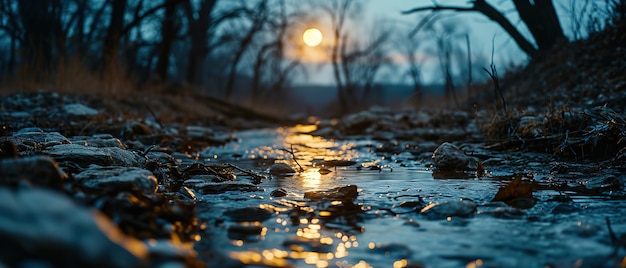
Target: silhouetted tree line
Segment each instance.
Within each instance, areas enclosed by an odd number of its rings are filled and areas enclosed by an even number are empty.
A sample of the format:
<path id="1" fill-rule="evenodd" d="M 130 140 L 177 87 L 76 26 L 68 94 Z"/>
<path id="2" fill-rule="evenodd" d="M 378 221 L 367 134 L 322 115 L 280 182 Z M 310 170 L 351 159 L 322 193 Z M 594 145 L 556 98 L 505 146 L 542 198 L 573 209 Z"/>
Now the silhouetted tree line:
<path id="1" fill-rule="evenodd" d="M 255 1 L 181 0 L 136 1 L 122 0 L 0 0 L 0 72 L 6 78 L 25 76 L 32 80 L 48 80 L 61 65 L 75 59 L 91 71 L 100 74 L 105 82 L 121 74 L 141 85 L 150 82 L 182 83 L 221 90 L 223 94 L 230 97 L 237 86 L 238 77 L 245 76 L 245 81 L 252 81 L 253 96 L 260 97 L 270 91 L 280 91 L 289 85 L 290 76 L 299 65 L 297 60 L 285 58 L 284 51 L 286 38 L 295 17 L 294 12 L 288 10 L 283 0 L 259 0 Z"/>

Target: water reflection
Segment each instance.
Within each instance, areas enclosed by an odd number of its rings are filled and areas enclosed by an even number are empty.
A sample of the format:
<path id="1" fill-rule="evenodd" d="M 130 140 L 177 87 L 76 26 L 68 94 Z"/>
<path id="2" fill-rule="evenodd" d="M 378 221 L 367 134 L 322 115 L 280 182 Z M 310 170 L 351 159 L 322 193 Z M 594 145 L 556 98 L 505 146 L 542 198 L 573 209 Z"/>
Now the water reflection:
<path id="1" fill-rule="evenodd" d="M 611 200 L 600 197 L 580 197 L 573 192 L 537 191 L 537 198 L 543 201 L 524 211 L 523 216 L 508 218 L 497 218 L 492 215 L 500 209 L 490 202 L 501 185 L 497 181 L 469 179 L 447 180 L 433 179 L 432 173 L 409 153 L 395 155 L 375 153 L 380 146 L 374 141 L 334 141 L 311 136 L 308 132 L 314 130 L 316 126 L 298 126 L 293 128 L 241 132 L 236 135 L 245 142 L 207 149 L 203 154 L 213 162 L 222 161 L 258 171 L 267 170 L 272 163 L 279 161 L 297 167 L 293 159 L 293 155 L 303 167 L 304 171 L 289 177 L 275 177 L 260 184 L 267 191 L 251 193 L 230 193 L 213 201 L 208 197 L 199 205 L 217 213 L 205 218 L 220 218 L 221 210 L 234 205 L 251 207 L 263 202 L 262 208 L 275 212 L 270 219 L 263 222 L 259 239 L 233 240 L 223 234 L 224 228 L 216 227 L 211 234 L 214 240 L 202 239 L 203 243 L 221 241 L 215 237 L 229 240 L 219 245 L 219 251 L 240 262 L 229 267 L 253 266 L 270 267 L 420 267 L 419 263 L 427 263 L 437 267 L 541 267 L 554 259 L 568 267 L 580 258 L 602 256 L 612 251 L 604 225 L 605 216 L 616 218 L 614 227 L 617 233 L 624 234 L 623 200 Z M 478 213 L 471 219 L 448 218 L 430 221 L 419 214 L 425 204 L 455 200 L 467 198 L 479 204 Z M 315 202 L 303 197 L 306 191 L 332 188 L 349 184 L 358 185 L 359 195 L 352 205 L 341 202 Z M 563 202 L 550 201 L 563 194 L 571 195 L 571 205 L 582 209 L 566 214 L 555 213 L 554 208 Z M 283 188 L 288 195 L 274 198 L 268 193 L 277 188 Z M 354 160 L 357 164 L 347 167 L 342 166 L 347 160 Z M 227 228 L 235 224 L 226 220 Z M 321 172 L 325 167 L 330 173 Z M 591 234 L 592 238 L 579 235 Z M 237 200 L 228 204 L 225 200 Z"/>

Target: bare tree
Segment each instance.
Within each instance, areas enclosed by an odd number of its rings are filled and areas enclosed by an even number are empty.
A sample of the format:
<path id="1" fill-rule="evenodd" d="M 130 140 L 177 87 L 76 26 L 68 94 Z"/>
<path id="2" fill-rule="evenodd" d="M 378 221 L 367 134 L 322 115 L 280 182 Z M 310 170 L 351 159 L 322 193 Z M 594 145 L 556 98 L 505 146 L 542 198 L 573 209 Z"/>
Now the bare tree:
<path id="1" fill-rule="evenodd" d="M 398 34 L 398 44 L 405 59 L 408 66 L 406 73 L 404 75 L 409 79 L 414 91 L 410 98 L 411 103 L 417 104 L 423 99 L 423 86 L 421 77 L 422 75 L 422 65 L 424 60 L 419 51 L 423 46 L 424 42 L 419 38 L 417 37 L 416 32 L 411 31 L 409 34 Z"/>
<path id="2" fill-rule="evenodd" d="M 252 73 L 252 100 L 257 102 L 263 93 L 269 93 L 269 90 L 274 93 L 280 92 L 287 87 L 291 76 L 297 68 L 301 66 L 301 62 L 296 58 L 289 58 L 285 56 L 285 52 L 293 34 L 295 22 L 304 15 L 299 12 L 287 12 L 287 8 L 284 0 L 280 0 L 277 4 L 278 8 L 272 10 L 267 19 L 268 26 L 262 35 L 260 39 L 267 39 L 259 42 L 254 61 Z"/>
<path id="3" fill-rule="evenodd" d="M 237 73 L 237 69 L 241 61 L 243 55 L 252 44 L 255 38 L 266 25 L 268 17 L 268 0 L 261 0 L 253 7 L 245 9 L 244 13 L 246 18 L 250 19 L 249 28 L 239 40 L 238 45 L 231 63 L 226 86 L 226 97 L 230 99 L 234 90 L 235 80 Z"/>
<path id="4" fill-rule="evenodd" d="M 156 73 L 161 81 L 167 81 L 168 77 L 168 69 L 170 65 L 170 56 L 173 43 L 176 37 L 176 33 L 180 26 L 177 20 L 176 11 L 181 0 L 164 0 L 165 12 L 161 24 L 161 43 L 160 43 L 158 60 L 156 68 Z"/>
<path id="5" fill-rule="evenodd" d="M 329 0 L 322 4 L 321 8 L 330 19 L 333 33 L 333 42 L 331 46 L 331 63 L 332 67 L 338 94 L 338 100 L 342 109 L 346 109 L 350 104 L 349 97 L 354 95 L 354 90 L 348 81 L 349 81 L 350 77 L 346 77 L 346 72 L 342 73 L 342 69 L 340 65 L 341 61 L 346 59 L 345 51 L 347 38 L 346 22 L 349 18 L 359 7 L 357 2 L 352 0 Z"/>
<path id="6" fill-rule="evenodd" d="M 462 12 L 477 12 L 481 13 L 497 23 L 508 33 L 523 51 L 531 57 L 536 57 L 540 51 L 552 48 L 559 40 L 565 39 L 562 29 L 553 4 L 551 0 L 512 0 L 521 19 L 530 31 L 534 39 L 531 41 L 525 38 L 515 26 L 499 11 L 485 0 L 470 0 L 471 6 L 453 6 L 434 4 L 433 6 L 419 7 L 403 12 L 403 14 L 408 14 L 425 11 L 443 11 L 448 10 Z M 533 45 L 533 41 L 537 45 Z"/>

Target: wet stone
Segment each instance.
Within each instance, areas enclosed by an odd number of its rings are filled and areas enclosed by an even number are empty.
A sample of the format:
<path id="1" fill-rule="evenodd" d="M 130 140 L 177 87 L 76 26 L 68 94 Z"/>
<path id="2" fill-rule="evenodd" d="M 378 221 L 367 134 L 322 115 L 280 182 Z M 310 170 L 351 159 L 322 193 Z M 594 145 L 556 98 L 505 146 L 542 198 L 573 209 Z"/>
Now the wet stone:
<path id="1" fill-rule="evenodd" d="M 35 259 L 45 267 L 139 267 L 146 264 L 147 250 L 143 242 L 125 235 L 104 215 L 77 205 L 64 195 L 49 190 L 38 188 L 23 188 L 16 191 L 6 188 L 0 188 L 0 196 L 4 197 L 0 205 L 0 236 L 3 240 L 0 244 L 0 250 L 4 264 L 10 267 L 21 267 L 26 262 Z"/>
<path id="2" fill-rule="evenodd" d="M 283 197 L 287 195 L 288 194 L 286 190 L 281 188 L 280 188 L 278 189 L 277 189 L 273 191 L 272 191 L 270 195 L 273 197 Z"/>
<path id="3" fill-rule="evenodd" d="M 254 241 L 258 241 L 266 228 L 260 224 L 236 224 L 238 225 L 233 225 L 228 228 L 228 238 L 235 240 L 241 240 L 250 242 Z"/>
<path id="4" fill-rule="evenodd" d="M 68 104 L 63 106 L 62 108 L 63 112 L 69 116 L 81 117 L 85 117 L 94 116 L 98 115 L 98 111 L 94 109 L 79 103 L 75 103 L 77 104 Z"/>
<path id="5" fill-rule="evenodd" d="M 479 214 L 484 215 L 490 215 L 496 218 L 507 219 L 517 219 L 521 218 L 526 215 L 523 210 L 508 206 L 506 203 L 500 201 L 488 203 L 484 206 L 486 209 L 479 212 Z"/>
<path id="6" fill-rule="evenodd" d="M 445 219 L 448 217 L 461 217 L 466 218 L 471 216 L 475 214 L 477 209 L 477 204 L 471 201 L 467 200 L 461 200 L 457 201 L 449 201 L 441 203 L 434 203 L 429 205 L 425 207 L 421 210 L 421 214 L 425 216 L 427 219 L 434 220 L 440 220 Z"/>
<path id="7" fill-rule="evenodd" d="M 59 162 L 71 162 L 76 164 L 81 167 L 87 167 L 90 165 L 110 166 L 112 165 L 116 166 L 137 167 L 142 166 L 145 161 L 146 160 L 136 153 L 116 147 L 110 147 L 100 148 L 75 144 L 63 144 L 61 145 L 54 146 L 42 151 L 52 157 Z"/>
<path id="8" fill-rule="evenodd" d="M 262 222 L 270 218 L 274 213 L 268 210 L 257 207 L 245 207 L 247 208 L 234 209 L 228 210 L 224 212 L 224 216 L 228 217 L 231 220 L 235 222 Z"/>
<path id="9" fill-rule="evenodd" d="M 469 156 L 468 156 L 457 146 L 450 143 L 445 142 L 438 147 L 434 152 L 432 156 L 433 164 L 436 169 L 440 171 L 460 171 L 469 169 L 469 164 L 474 160 Z"/>
<path id="10" fill-rule="evenodd" d="M 194 185 L 187 186 L 197 191 L 201 194 L 220 194 L 231 191 L 252 192 L 262 191 L 264 190 L 255 185 L 250 183 L 232 182 L 212 183 L 214 182 L 207 182 L 203 183 L 199 183 Z"/>
<path id="11" fill-rule="evenodd" d="M 47 186 L 57 188 L 61 187 L 62 182 L 67 176 L 58 166 L 54 160 L 46 156 L 32 156 L 34 157 L 0 159 L 0 184 L 5 185 L 14 185 L 21 181 L 26 181 L 34 185 Z"/>
<path id="12" fill-rule="evenodd" d="M 107 166 L 112 164 L 113 160 L 110 154 L 108 154 L 102 150 L 95 147 L 91 147 L 75 144 L 65 144 L 54 146 L 43 151 L 46 154 L 54 158 L 58 162 L 72 162 L 77 164 L 82 167 L 86 167 L 92 164 Z"/>
<path id="13" fill-rule="evenodd" d="M 291 175 L 297 172 L 292 168 L 292 167 L 285 163 L 275 163 L 271 166 L 270 171 L 270 173 L 274 175 Z"/>
<path id="14" fill-rule="evenodd" d="M 76 181 L 85 188 L 94 190 L 119 191 L 127 192 L 137 190 L 147 194 L 155 192 L 157 187 L 157 179 L 150 171 L 138 168 L 126 167 L 99 167 L 97 168 L 91 168 L 80 173 L 75 176 Z"/>
<path id="15" fill-rule="evenodd" d="M 358 194 L 358 189 L 356 185 L 349 185 L 347 186 L 343 186 L 334 188 L 329 190 L 321 191 L 311 191 L 305 192 L 304 197 L 309 199 L 313 201 L 331 201 L 338 200 L 346 202 L 352 202 Z"/>

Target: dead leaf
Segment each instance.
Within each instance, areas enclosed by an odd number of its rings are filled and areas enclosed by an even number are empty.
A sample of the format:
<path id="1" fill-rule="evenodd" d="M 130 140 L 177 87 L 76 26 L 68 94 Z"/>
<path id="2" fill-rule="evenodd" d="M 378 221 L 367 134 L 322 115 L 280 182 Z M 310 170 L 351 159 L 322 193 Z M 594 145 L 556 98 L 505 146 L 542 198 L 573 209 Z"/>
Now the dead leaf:
<path id="1" fill-rule="evenodd" d="M 492 201 L 502 201 L 513 207 L 520 208 L 529 208 L 533 206 L 536 201 L 532 194 L 533 190 L 533 186 L 531 182 L 525 181 L 522 180 L 522 176 L 516 176 L 516 178 L 505 186 L 499 189 L 496 195 Z"/>

